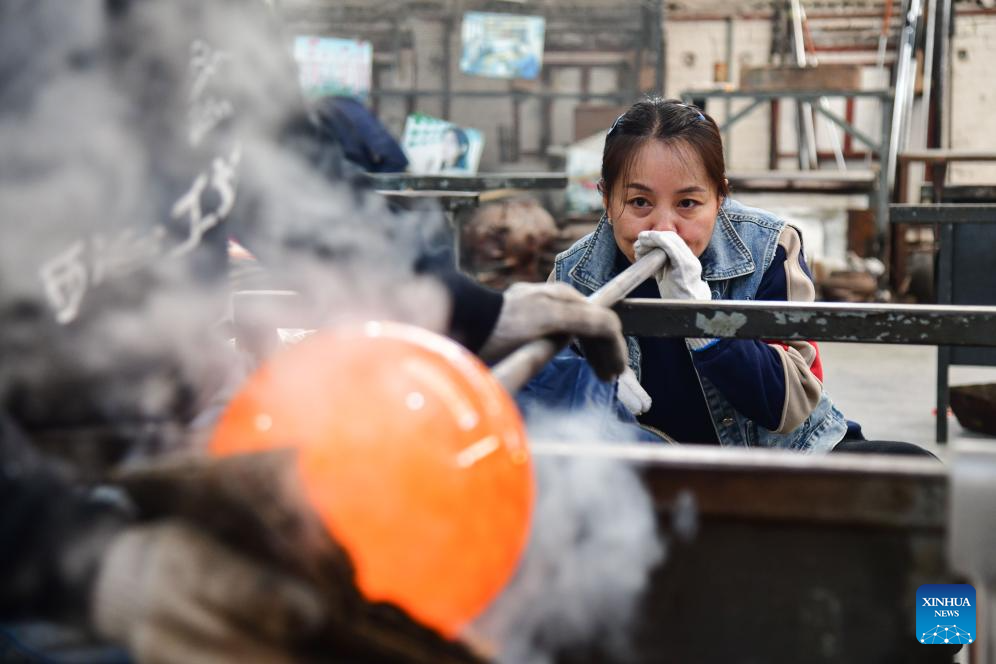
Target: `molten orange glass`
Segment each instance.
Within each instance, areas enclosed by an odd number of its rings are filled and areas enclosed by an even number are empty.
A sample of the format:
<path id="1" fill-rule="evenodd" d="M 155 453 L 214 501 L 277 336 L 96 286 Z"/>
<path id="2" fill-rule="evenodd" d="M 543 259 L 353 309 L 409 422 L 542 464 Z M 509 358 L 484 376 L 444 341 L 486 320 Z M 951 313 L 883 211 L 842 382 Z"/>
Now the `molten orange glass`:
<path id="1" fill-rule="evenodd" d="M 356 566 L 358 583 L 367 598 L 397 603 L 423 622 L 452 637 L 490 602 L 512 575 L 526 542 L 534 492 L 532 469 L 522 421 L 513 401 L 480 361 L 454 342 L 419 328 L 395 323 L 371 323 L 319 333 L 275 356 L 251 377 L 224 414 L 210 445 L 212 454 L 222 455 L 292 446 L 299 448 L 299 466 L 306 496 L 331 532 L 350 553 Z"/>

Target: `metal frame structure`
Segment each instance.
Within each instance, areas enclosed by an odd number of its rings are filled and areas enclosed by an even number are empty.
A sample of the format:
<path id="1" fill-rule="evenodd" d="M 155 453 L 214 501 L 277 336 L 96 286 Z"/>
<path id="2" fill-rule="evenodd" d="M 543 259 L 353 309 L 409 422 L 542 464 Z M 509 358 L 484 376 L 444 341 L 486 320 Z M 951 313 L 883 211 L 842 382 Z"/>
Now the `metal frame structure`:
<path id="1" fill-rule="evenodd" d="M 893 225 L 906 224 L 936 224 L 935 233 L 938 243 L 935 277 L 939 306 L 949 305 L 964 297 L 957 292 L 955 287 L 956 273 L 961 273 L 967 268 L 979 267 L 959 265 L 955 260 L 956 226 L 975 225 L 993 225 L 992 234 L 996 237 L 996 204 L 929 204 L 925 205 L 890 205 L 890 220 Z M 939 444 L 948 440 L 947 411 L 950 403 L 948 370 L 951 364 L 973 364 L 996 365 L 996 353 L 962 353 L 953 350 L 950 346 L 996 346 L 996 328 L 990 327 L 984 322 L 979 321 L 980 328 L 985 329 L 985 334 L 977 334 L 967 331 L 950 340 L 938 341 L 937 374 L 937 402 L 936 439 Z M 991 297 L 996 304 L 996 293 Z"/>
<path id="2" fill-rule="evenodd" d="M 876 223 L 880 242 L 884 241 L 888 225 L 888 209 L 890 196 L 889 173 L 887 167 L 889 160 L 893 97 L 893 91 L 889 90 L 826 90 L 761 91 L 689 90 L 681 94 L 682 101 L 689 103 L 697 99 L 746 99 L 752 101 L 749 105 L 733 114 L 719 128 L 724 133 L 751 112 L 765 103 L 781 99 L 791 99 L 812 104 L 813 110 L 876 153 L 879 165 L 877 183 L 874 194 L 874 205 L 876 212 Z M 820 100 L 826 97 L 841 97 L 847 99 L 870 98 L 879 100 L 881 107 L 881 138 L 877 141 L 821 104 Z"/>
<path id="3" fill-rule="evenodd" d="M 945 183 L 950 163 L 996 162 L 996 151 L 933 149 L 902 152 L 898 155 L 894 195 L 895 205 L 891 206 L 889 262 L 891 286 L 898 290 L 907 275 L 907 267 L 910 249 L 905 236 L 905 222 L 899 220 L 909 215 L 917 216 L 926 215 L 925 221 L 933 223 L 939 220 L 936 209 L 924 206 L 905 207 L 910 202 L 909 171 L 913 164 L 922 163 L 930 178 L 929 187 L 931 191 L 930 200 L 937 205 L 946 199 Z M 950 206 L 950 213 L 943 213 L 945 219 L 951 219 L 954 224 L 960 219 L 969 220 L 963 216 L 972 213 L 964 208 Z M 924 221 L 914 220 L 910 224 L 922 224 Z"/>

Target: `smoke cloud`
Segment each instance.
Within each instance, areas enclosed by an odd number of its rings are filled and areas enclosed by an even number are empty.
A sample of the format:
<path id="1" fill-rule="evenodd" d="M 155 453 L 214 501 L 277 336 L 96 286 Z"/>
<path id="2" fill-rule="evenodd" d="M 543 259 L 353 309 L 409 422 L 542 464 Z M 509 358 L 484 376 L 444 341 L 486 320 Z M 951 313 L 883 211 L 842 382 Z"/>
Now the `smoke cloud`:
<path id="1" fill-rule="evenodd" d="M 557 652 L 593 644 L 626 662 L 629 632 L 639 600 L 653 569 L 665 560 L 666 543 L 658 534 L 653 504 L 633 467 L 622 461 L 583 455 L 583 449 L 592 431 L 605 431 L 605 419 L 580 416 L 574 412 L 533 415 L 529 427 L 531 441 L 559 441 L 578 446 L 579 456 L 539 455 L 534 457 L 538 490 L 529 545 L 517 573 L 501 596 L 471 628 L 471 634 L 495 646 L 500 663 L 545 664 L 555 661 Z M 616 440 L 624 434 L 616 429 Z"/>
<path id="2" fill-rule="evenodd" d="M 393 214 L 379 196 L 359 192 L 321 170 L 323 146 L 306 134 L 304 110 L 286 44 L 264 4 L 256 1 L 142 0 L 11 0 L 0 4 L 0 231 L 0 351 L 0 396 L 21 423 L 41 431 L 105 427 L 125 449 L 107 453 L 115 459 L 130 454 L 136 426 L 190 420 L 242 367 L 217 332 L 231 293 L 224 269 L 227 238 L 232 235 L 262 259 L 267 287 L 294 289 L 336 321 L 382 317 L 440 330 L 449 308 L 441 289 L 414 276 L 414 258 L 444 223 L 439 213 Z M 184 443 L 178 439 L 150 446 L 149 453 Z"/>

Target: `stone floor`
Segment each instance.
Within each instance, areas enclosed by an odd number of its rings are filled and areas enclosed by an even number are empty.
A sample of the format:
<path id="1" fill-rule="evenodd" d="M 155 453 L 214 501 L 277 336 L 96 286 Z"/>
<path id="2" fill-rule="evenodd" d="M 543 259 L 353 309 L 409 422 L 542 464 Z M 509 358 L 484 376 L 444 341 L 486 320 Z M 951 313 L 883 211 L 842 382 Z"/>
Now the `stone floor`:
<path id="1" fill-rule="evenodd" d="M 860 422 L 867 439 L 908 441 L 935 449 L 936 348 L 932 346 L 910 346 L 871 344 L 820 343 L 824 367 L 824 388 L 848 419 Z M 996 367 L 952 366 L 948 375 L 951 385 L 996 382 Z M 963 429 L 954 416 L 949 415 L 949 441 L 956 444 L 960 440 L 988 438 Z"/>

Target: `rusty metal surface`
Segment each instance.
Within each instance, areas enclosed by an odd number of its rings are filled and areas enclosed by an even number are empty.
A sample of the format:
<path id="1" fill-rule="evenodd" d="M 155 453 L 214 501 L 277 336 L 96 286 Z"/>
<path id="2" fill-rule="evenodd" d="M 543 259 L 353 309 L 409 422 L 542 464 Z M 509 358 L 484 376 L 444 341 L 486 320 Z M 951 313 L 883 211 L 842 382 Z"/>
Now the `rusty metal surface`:
<path id="1" fill-rule="evenodd" d="M 660 533 L 667 539 L 667 557 L 648 580 L 624 652 L 598 646 L 561 654 L 560 664 L 692 662 L 699 664 L 808 664 L 951 663 L 952 649 L 922 646 L 914 638 L 916 589 L 924 583 L 954 582 L 946 566 L 944 545 L 948 484 L 946 468 L 937 461 L 854 455 L 815 456 L 767 450 L 731 450 L 718 448 L 536 443 L 535 456 L 564 455 L 625 459 L 637 464 L 655 503 Z M 695 506 L 697 529 L 683 538 L 674 526 L 681 495 Z"/>
<path id="2" fill-rule="evenodd" d="M 996 346 L 996 307 L 981 306 L 901 305 L 834 303 L 752 302 L 736 301 L 686 302 L 628 298 L 615 307 L 622 320 L 625 332 L 641 336 L 673 336 L 796 339 L 872 343 L 907 343 L 929 345 Z M 303 298 L 291 291 L 243 291 L 233 295 L 234 325 L 240 331 L 278 322 L 280 326 L 306 328 L 315 326 L 319 316 Z"/>
<path id="3" fill-rule="evenodd" d="M 481 173 L 476 175 L 423 175 L 401 174 L 369 174 L 370 179 L 377 190 L 421 190 L 477 192 L 499 189 L 564 189 L 567 185 L 567 177 L 565 173 Z"/>
<path id="4" fill-rule="evenodd" d="M 943 529 L 946 516 L 947 477 L 943 464 L 930 459 L 841 454 L 826 456 L 816 456 L 787 451 L 760 449 L 734 449 L 691 445 L 671 446 L 585 444 L 581 445 L 533 443 L 532 450 L 537 456 L 573 456 L 624 460 L 638 465 L 657 504 L 661 509 L 673 504 L 678 493 L 689 490 L 695 497 L 699 512 L 705 516 L 771 522 L 844 525 L 883 528 Z"/>
<path id="5" fill-rule="evenodd" d="M 626 333 L 641 336 L 710 337 L 790 339 L 871 343 L 971 346 L 996 346 L 996 307 L 979 306 L 906 305 L 835 303 L 756 302 L 752 301 L 666 301 L 647 299 L 627 299 L 616 306 Z"/>

